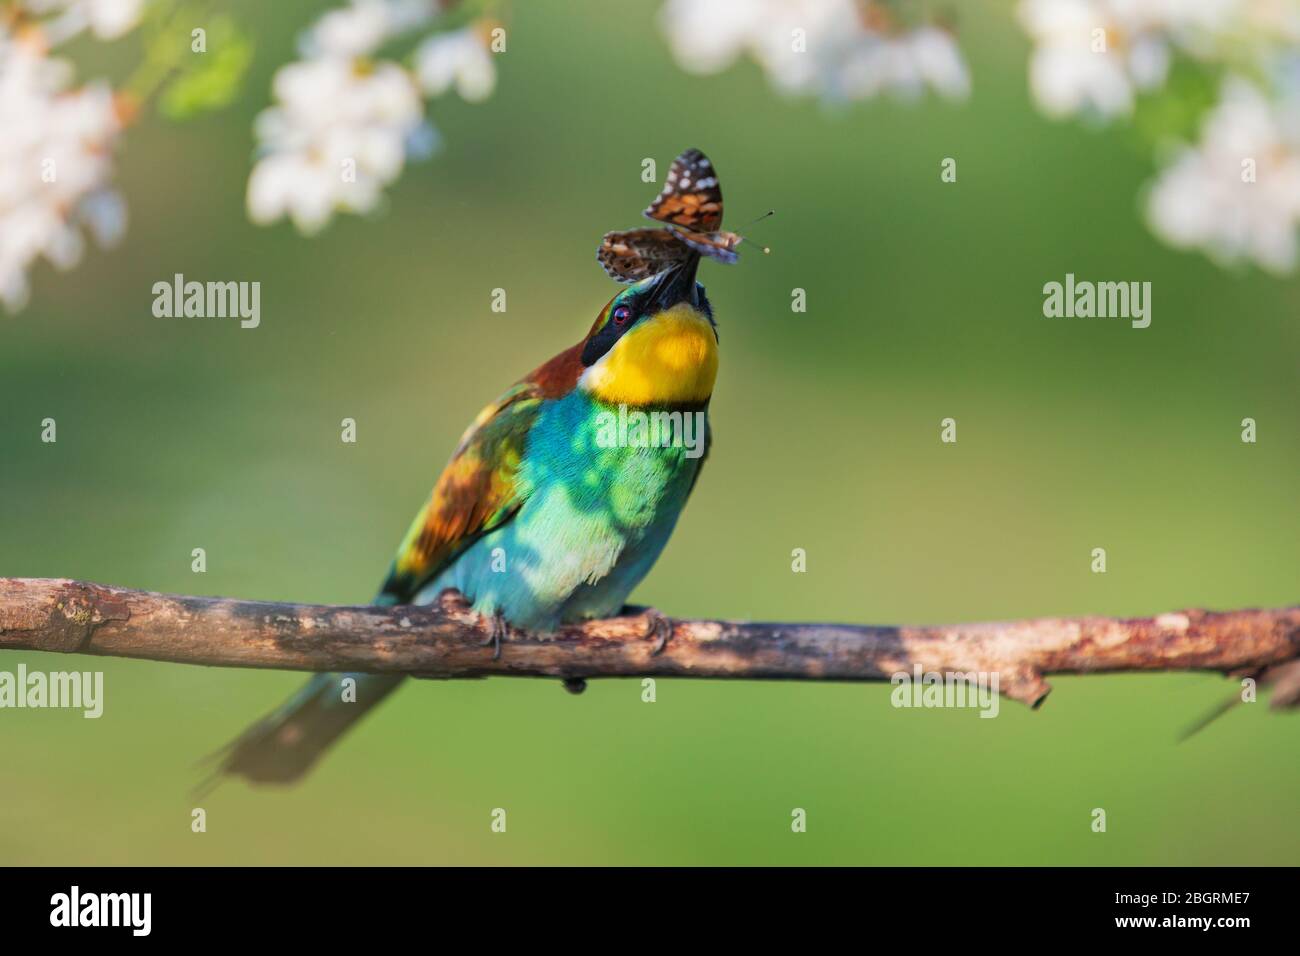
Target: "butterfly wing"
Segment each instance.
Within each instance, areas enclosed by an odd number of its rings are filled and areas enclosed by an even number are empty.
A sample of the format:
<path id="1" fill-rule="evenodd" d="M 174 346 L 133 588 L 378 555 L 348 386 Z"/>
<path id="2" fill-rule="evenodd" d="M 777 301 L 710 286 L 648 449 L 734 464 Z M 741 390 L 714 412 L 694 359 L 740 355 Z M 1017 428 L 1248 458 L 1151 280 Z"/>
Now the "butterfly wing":
<path id="1" fill-rule="evenodd" d="M 677 235 L 667 229 L 652 228 L 608 233 L 603 238 L 597 254 L 598 261 L 609 275 L 619 281 L 630 284 L 664 271 L 683 261 L 691 254 L 690 250 Z"/>
<path id="2" fill-rule="evenodd" d="M 712 258 L 726 264 L 734 264 L 739 259 L 735 247 L 741 242 L 741 236 L 730 232 L 692 233 L 670 227 L 670 231 L 687 247 L 695 252 Z"/>
<path id="3" fill-rule="evenodd" d="M 723 212 L 723 201 L 718 178 L 709 159 L 698 149 L 688 149 L 675 159 L 666 178 L 665 185 L 660 194 L 643 213 L 646 217 L 695 232 L 714 233 L 720 228 Z"/>

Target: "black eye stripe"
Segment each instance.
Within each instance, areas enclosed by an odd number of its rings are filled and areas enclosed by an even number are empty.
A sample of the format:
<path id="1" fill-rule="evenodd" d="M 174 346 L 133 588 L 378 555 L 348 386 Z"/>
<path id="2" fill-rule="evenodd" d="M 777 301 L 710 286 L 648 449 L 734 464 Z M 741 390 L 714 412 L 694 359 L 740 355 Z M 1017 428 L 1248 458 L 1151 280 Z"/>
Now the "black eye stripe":
<path id="1" fill-rule="evenodd" d="M 585 345 L 581 357 L 584 366 L 591 366 L 610 350 L 620 337 L 636 325 L 642 317 L 639 307 L 644 297 L 639 295 L 629 297 L 612 305 L 601 328 Z M 628 309 L 627 318 L 620 324 L 617 320 L 617 313 L 620 308 Z"/>

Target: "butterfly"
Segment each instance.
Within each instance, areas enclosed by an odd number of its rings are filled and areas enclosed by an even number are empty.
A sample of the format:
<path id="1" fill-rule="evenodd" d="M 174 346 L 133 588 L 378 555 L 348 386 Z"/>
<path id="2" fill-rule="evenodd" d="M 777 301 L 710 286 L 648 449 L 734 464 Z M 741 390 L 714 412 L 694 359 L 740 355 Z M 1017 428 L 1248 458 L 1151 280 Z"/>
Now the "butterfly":
<path id="1" fill-rule="evenodd" d="M 728 264 L 737 262 L 736 246 L 743 240 L 739 234 L 722 231 L 723 199 L 717 176 L 710 160 L 699 149 L 688 149 L 675 159 L 667 175 L 663 190 L 643 213 L 647 218 L 665 223 L 666 227 L 609 232 L 603 238 L 597 253 L 598 261 L 609 275 L 620 282 L 633 283 L 671 268 L 697 255 L 705 255 Z"/>

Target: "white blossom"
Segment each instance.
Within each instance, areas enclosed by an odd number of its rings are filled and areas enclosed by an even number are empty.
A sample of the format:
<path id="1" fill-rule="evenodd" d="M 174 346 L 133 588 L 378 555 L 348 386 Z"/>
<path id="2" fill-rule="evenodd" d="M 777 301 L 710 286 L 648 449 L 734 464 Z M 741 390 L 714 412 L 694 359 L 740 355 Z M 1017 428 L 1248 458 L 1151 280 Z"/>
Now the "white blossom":
<path id="1" fill-rule="evenodd" d="M 661 24 L 676 59 L 685 70 L 698 73 L 718 72 L 746 53 L 760 64 L 773 87 L 788 95 L 814 95 L 830 101 L 863 99 L 886 92 L 912 99 L 929 88 L 948 98 L 961 99 L 970 93 L 969 71 L 951 34 L 933 24 L 908 29 L 893 23 L 883 5 L 855 0 L 668 0 L 661 12 Z"/>
<path id="2" fill-rule="evenodd" d="M 1221 262 L 1248 260 L 1279 274 L 1294 269 L 1297 261 L 1297 231 L 1300 227 L 1300 136 L 1294 109 L 1283 109 L 1265 97 L 1252 83 L 1235 78 L 1226 81 L 1220 103 L 1206 118 L 1198 146 L 1181 149 L 1167 168 L 1160 173 L 1148 196 L 1147 213 L 1152 229 L 1164 240 L 1177 247 L 1202 249 Z"/>
<path id="3" fill-rule="evenodd" d="M 42 257 L 62 270 L 78 263 L 84 249 L 83 226 L 102 246 L 116 241 L 125 229 L 125 205 L 109 184 L 113 173 L 113 155 L 121 126 L 111 90 L 101 83 L 70 90 L 72 72 L 67 63 L 49 58 L 35 39 L 18 40 L 0 31 L 0 189 L 0 300 L 9 311 L 23 307 L 29 295 L 28 270 Z"/>
<path id="4" fill-rule="evenodd" d="M 251 172 L 247 196 L 248 213 L 255 222 L 266 224 L 287 215 L 301 232 L 312 233 L 323 227 L 337 209 L 364 213 L 378 203 L 382 188 L 395 180 L 403 168 L 411 142 L 427 132 L 420 99 L 411 76 L 395 64 L 384 62 L 371 65 L 345 58 L 325 57 L 291 63 L 278 71 L 272 84 L 277 104 L 257 117 L 256 132 L 264 153 Z"/>
<path id="5" fill-rule="evenodd" d="M 477 102 L 490 94 L 495 84 L 495 69 L 479 24 L 430 36 L 413 51 L 414 69 L 374 58 L 388 41 L 432 21 L 441 8 L 437 0 L 353 0 L 348 4 L 324 14 L 304 33 L 300 45 L 305 59 L 280 68 L 272 84 L 276 103 L 260 115 L 255 126 L 262 153 L 251 173 L 247 193 L 248 214 L 257 223 L 269 223 L 287 216 L 301 232 L 312 233 L 326 225 L 336 211 L 365 212 L 379 204 L 383 188 L 397 179 L 407 159 L 429 154 L 437 145 L 437 133 L 424 118 L 421 94 L 436 95 L 454 87 L 464 99 Z"/>
<path id="6" fill-rule="evenodd" d="M 353 0 L 349 5 L 327 12 L 303 35 L 300 46 L 305 57 L 331 56 L 344 57 L 370 56 L 386 42 L 402 33 L 429 22 L 434 16 L 438 6 L 435 0 Z"/>
<path id="7" fill-rule="evenodd" d="M 54 16 L 58 22 L 51 24 L 53 38 L 61 41 L 88 27 L 99 40 L 111 40 L 121 37 L 138 25 L 144 10 L 145 0 L 25 0 L 19 5 L 37 16 Z"/>
<path id="8" fill-rule="evenodd" d="M 900 36 L 883 38 L 879 43 L 862 44 L 857 52 L 846 61 L 842 74 L 842 83 L 847 96 L 854 99 L 871 96 L 887 91 L 904 98 L 915 98 L 922 95 L 927 86 L 949 99 L 964 99 L 970 92 L 970 79 L 963 60 L 951 34 L 934 27 L 923 27 Z"/>
<path id="9" fill-rule="evenodd" d="M 1131 113 L 1138 93 L 1163 85 L 1175 48 L 1199 56 L 1212 56 L 1222 35 L 1240 21 L 1242 0 L 1021 0 L 1019 18 L 1035 44 L 1030 61 L 1030 87 L 1041 109 L 1050 116 L 1061 117 L 1083 114 L 1104 119 Z"/>
<path id="10" fill-rule="evenodd" d="M 752 41 L 758 37 L 768 15 L 774 6 L 769 0 L 715 0 L 711 2 L 696 0 L 668 0 L 661 12 L 661 23 L 677 61 L 684 70 L 700 74 L 710 74 L 725 70 L 750 48 Z"/>
<path id="11" fill-rule="evenodd" d="M 485 38 L 476 24 L 459 30 L 435 34 L 424 40 L 415 53 L 416 72 L 421 89 L 428 96 L 439 96 L 454 86 L 459 96 L 468 102 L 481 102 L 490 96 L 495 86 L 496 74 L 493 55 L 489 52 Z"/>

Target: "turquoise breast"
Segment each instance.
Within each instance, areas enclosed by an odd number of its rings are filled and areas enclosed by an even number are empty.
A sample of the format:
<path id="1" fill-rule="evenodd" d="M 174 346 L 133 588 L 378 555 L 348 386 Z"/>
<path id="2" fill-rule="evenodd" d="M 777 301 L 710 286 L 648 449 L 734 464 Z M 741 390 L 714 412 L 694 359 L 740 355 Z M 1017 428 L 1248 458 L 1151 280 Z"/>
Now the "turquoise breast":
<path id="1" fill-rule="evenodd" d="M 577 388 L 565 397 L 544 402 L 529 436 L 518 481 L 523 503 L 512 520 L 477 540 L 416 596 L 416 603 L 428 602 L 444 589 L 453 587 L 464 593 L 479 613 L 490 615 L 500 611 L 513 626 L 534 630 L 552 630 L 560 623 L 617 613 L 663 550 L 694 483 L 707 442 L 707 410 L 631 409 L 604 405 Z"/>

